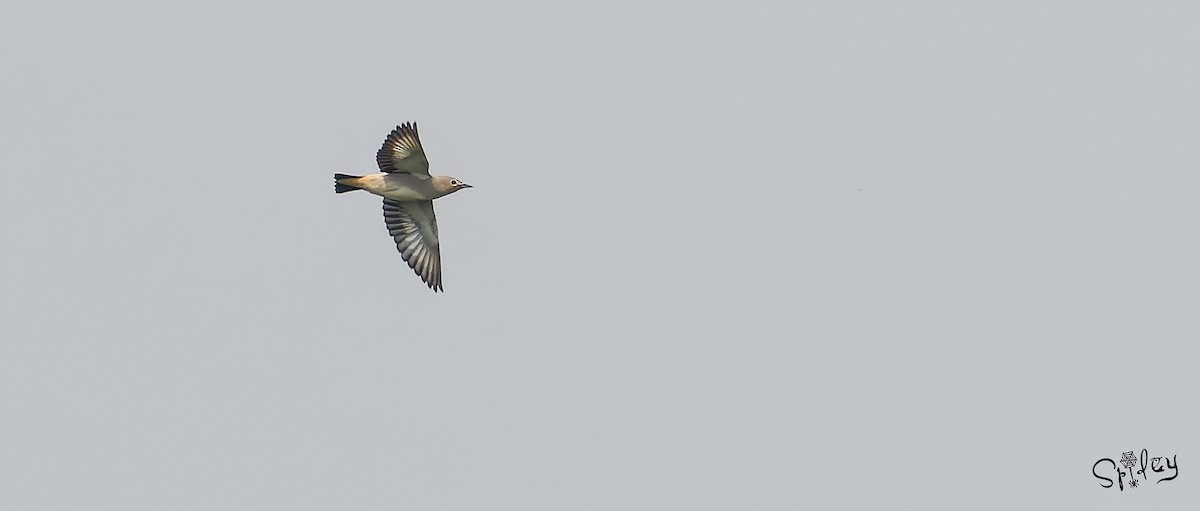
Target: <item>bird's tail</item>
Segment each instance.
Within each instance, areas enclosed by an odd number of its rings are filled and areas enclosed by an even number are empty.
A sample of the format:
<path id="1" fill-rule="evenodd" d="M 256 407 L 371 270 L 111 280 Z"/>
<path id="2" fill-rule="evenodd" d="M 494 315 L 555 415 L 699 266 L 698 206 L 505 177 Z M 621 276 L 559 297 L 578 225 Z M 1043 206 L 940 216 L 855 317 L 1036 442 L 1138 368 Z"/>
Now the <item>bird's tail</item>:
<path id="1" fill-rule="evenodd" d="M 357 176 L 338 173 L 334 173 L 335 183 L 335 193 L 343 193 L 360 189 L 359 187 L 349 184 L 343 183 L 342 180 L 352 180 L 357 179 L 362 176 Z"/>

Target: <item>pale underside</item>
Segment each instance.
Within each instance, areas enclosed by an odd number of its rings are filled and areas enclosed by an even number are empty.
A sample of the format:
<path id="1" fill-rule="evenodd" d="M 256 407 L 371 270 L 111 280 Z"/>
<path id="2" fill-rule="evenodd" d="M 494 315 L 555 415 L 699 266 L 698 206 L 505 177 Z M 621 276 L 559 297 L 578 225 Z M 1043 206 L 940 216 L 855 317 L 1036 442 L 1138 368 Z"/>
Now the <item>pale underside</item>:
<path id="1" fill-rule="evenodd" d="M 376 173 L 363 176 L 355 181 L 355 185 L 371 193 L 387 198 L 403 202 L 408 201 L 427 201 L 441 196 L 445 193 L 437 190 L 432 179 L 416 177 L 410 174 L 394 173 Z"/>

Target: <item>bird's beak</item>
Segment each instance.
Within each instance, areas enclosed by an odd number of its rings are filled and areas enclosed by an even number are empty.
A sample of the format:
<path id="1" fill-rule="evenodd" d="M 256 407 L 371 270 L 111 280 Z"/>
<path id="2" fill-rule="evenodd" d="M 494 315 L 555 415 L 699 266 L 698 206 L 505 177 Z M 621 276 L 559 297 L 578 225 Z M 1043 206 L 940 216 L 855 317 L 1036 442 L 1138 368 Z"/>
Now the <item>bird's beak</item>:
<path id="1" fill-rule="evenodd" d="M 473 188 L 473 185 L 468 184 L 464 183 L 461 184 L 462 188 Z"/>

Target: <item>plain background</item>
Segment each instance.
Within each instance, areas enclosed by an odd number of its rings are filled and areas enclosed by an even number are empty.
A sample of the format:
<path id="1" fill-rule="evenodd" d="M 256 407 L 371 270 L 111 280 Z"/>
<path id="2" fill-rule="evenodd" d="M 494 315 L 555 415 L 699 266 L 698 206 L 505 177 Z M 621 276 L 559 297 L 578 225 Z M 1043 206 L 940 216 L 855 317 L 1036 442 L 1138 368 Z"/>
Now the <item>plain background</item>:
<path id="1" fill-rule="evenodd" d="M 29 510 L 586 509 L 1153 509 L 1200 502 L 1196 481 L 1199 303 L 1200 11 L 1193 3 L 1098 2 L 510 3 L 376 3 L 18 2 L 0 20 L 3 93 L 0 97 L 0 236 L 0 508 Z M 404 121 L 417 121 L 433 169 L 477 186 L 438 201 L 446 292 L 434 295 L 403 264 L 384 228 L 379 200 L 364 193 L 334 195 L 332 172 L 369 173 L 384 135 Z M 1096 460 L 1143 448 L 1180 461 L 1177 480 L 1123 492 L 1101 488 L 1090 469 Z"/>

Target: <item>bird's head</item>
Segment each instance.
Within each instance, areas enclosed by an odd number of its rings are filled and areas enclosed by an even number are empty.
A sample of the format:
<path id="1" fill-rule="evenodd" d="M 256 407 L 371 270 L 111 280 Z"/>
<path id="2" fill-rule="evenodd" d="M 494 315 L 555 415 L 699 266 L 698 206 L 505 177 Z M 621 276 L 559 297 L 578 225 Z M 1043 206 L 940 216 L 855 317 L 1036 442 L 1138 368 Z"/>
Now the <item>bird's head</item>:
<path id="1" fill-rule="evenodd" d="M 466 183 L 459 179 L 448 176 L 436 176 L 431 179 L 433 179 L 433 183 L 437 190 L 442 193 L 443 196 L 465 188 L 472 188 L 473 186 Z"/>

